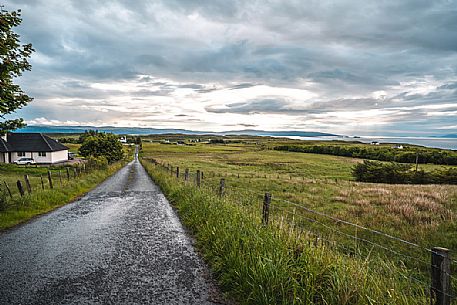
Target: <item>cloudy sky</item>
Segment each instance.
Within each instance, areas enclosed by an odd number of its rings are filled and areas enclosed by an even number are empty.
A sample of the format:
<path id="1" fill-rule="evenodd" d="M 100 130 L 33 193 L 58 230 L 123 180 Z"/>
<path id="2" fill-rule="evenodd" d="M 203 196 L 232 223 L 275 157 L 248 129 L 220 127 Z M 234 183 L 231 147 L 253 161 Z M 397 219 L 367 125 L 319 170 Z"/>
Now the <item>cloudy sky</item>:
<path id="1" fill-rule="evenodd" d="M 244 129 L 320 131 L 355 135 L 429 135 L 457 133 L 457 0 L 314 1 L 284 0 L 241 1 L 229 0 L 116 0 L 110 1 L 78 0 L 6 0 L 6 9 L 22 9 L 23 22 L 18 31 L 23 42 L 31 42 L 36 50 L 31 60 L 33 69 L 17 81 L 35 100 L 18 113 L 31 124 L 157 127 L 215 131 Z"/>

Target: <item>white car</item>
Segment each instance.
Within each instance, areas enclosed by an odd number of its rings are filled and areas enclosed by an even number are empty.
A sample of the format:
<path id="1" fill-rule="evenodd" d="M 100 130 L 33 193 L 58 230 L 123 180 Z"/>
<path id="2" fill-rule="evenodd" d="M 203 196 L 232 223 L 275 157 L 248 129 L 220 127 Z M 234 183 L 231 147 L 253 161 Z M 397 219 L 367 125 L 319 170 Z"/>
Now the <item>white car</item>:
<path id="1" fill-rule="evenodd" d="M 27 165 L 36 164 L 35 160 L 31 158 L 23 157 L 18 159 L 17 160 L 13 162 L 18 165 Z"/>

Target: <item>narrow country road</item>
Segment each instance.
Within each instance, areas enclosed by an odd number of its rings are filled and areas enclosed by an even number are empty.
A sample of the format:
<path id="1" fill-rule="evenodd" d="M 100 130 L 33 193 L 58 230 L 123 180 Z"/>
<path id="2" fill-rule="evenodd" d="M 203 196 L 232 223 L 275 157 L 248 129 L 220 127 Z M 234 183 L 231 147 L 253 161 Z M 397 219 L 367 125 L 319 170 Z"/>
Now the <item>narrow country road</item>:
<path id="1" fill-rule="evenodd" d="M 157 186 L 153 183 L 136 157 L 132 162 L 81 199 L 24 225 L 0 235 L 0 304 L 214 304 L 219 301 L 219 294 L 209 278 L 207 269 L 198 256 L 173 210 Z"/>

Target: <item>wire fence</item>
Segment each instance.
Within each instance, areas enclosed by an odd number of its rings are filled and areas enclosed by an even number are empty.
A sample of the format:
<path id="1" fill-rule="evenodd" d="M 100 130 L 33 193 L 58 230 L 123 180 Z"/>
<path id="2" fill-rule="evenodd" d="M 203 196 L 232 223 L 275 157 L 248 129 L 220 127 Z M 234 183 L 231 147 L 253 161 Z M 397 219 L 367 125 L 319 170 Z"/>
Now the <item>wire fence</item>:
<path id="1" fill-rule="evenodd" d="M 0 180 L 0 192 L 1 192 L 12 200 L 13 200 L 44 190 L 63 188 L 69 183 L 77 180 L 97 169 L 102 169 L 98 166 L 84 163 L 80 163 L 69 166 L 34 167 L 17 167 L 15 175 L 2 177 L 4 178 Z"/>
<path id="2" fill-rule="evenodd" d="M 185 183 L 192 183 L 198 187 L 206 189 L 217 194 L 221 197 L 226 196 L 239 203 L 249 196 L 248 202 L 257 202 L 258 215 L 262 222 L 281 230 L 293 230 L 313 235 L 315 240 L 314 244 L 322 243 L 332 247 L 347 255 L 354 256 L 367 257 L 376 253 L 393 261 L 408 269 L 407 273 L 401 276 L 426 288 L 430 288 L 433 304 L 450 304 L 457 301 L 457 297 L 449 284 L 457 279 L 450 273 L 457 261 L 450 258 L 448 250 L 441 248 L 429 248 L 393 235 L 352 222 L 308 207 L 303 204 L 279 197 L 275 197 L 267 203 L 261 200 L 267 196 L 251 189 L 227 183 L 229 177 L 240 177 L 240 175 L 215 172 L 205 173 L 199 170 L 191 172 L 187 169 L 183 172 L 169 164 L 164 164 L 155 160 L 148 160 Z M 252 174 L 243 176 L 249 179 L 257 177 L 261 179 L 268 178 L 268 175 L 256 175 Z M 240 206 L 247 205 L 243 202 Z M 268 209 L 267 214 L 264 209 Z"/>

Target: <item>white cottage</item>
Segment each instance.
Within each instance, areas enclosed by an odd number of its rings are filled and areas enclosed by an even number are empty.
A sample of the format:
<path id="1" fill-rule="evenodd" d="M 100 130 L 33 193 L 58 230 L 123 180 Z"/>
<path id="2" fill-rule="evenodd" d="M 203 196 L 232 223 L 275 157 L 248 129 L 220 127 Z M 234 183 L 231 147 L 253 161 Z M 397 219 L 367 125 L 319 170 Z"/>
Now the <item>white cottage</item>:
<path id="1" fill-rule="evenodd" d="M 8 133 L 0 138 L 0 163 L 12 163 L 18 159 L 24 157 L 33 158 L 37 164 L 52 164 L 68 161 L 68 148 L 60 143 L 49 137 L 40 133 Z"/>

